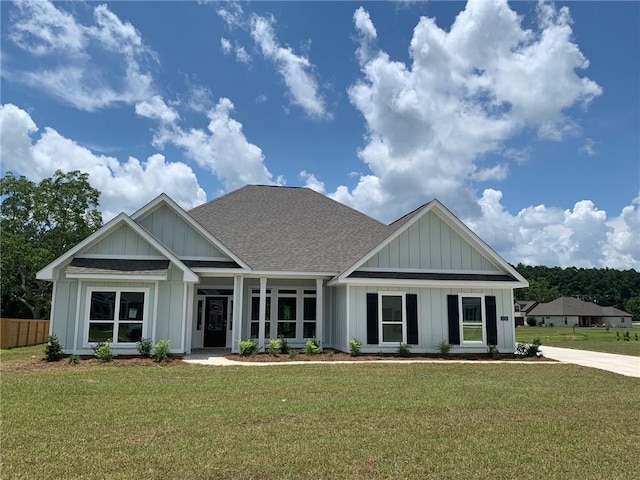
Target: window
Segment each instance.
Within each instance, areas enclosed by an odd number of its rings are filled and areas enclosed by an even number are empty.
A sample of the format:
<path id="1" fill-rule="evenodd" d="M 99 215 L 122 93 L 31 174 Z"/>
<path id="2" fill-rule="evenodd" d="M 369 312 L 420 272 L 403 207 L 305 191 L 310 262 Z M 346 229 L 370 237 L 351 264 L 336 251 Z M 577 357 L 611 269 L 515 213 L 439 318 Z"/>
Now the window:
<path id="1" fill-rule="evenodd" d="M 259 305 L 260 301 L 259 292 L 259 288 L 256 294 L 256 290 L 252 290 L 251 307 L 251 314 L 250 337 L 253 338 L 258 338 L 259 334 Z M 267 288 L 265 308 L 265 338 L 271 338 L 271 325 L 270 321 L 271 311 L 271 290 Z"/>
<path id="2" fill-rule="evenodd" d="M 277 313 L 278 317 L 277 328 L 277 337 L 283 336 L 285 338 L 296 338 L 297 302 L 297 294 L 282 290 L 278 292 L 277 307 Z"/>
<path id="3" fill-rule="evenodd" d="M 406 317 L 405 294 L 392 293 L 380 293 L 379 309 L 381 343 L 406 343 Z"/>
<path id="4" fill-rule="evenodd" d="M 461 294 L 460 299 L 461 338 L 462 343 L 485 343 L 484 322 L 484 310 L 483 306 L 484 300 L 483 296 L 479 295 L 474 295 L 462 296 Z"/>
<path id="5" fill-rule="evenodd" d="M 90 290 L 89 309 L 89 316 L 87 342 L 94 343 L 110 341 L 115 344 L 129 344 L 137 342 L 142 338 L 146 313 L 145 297 L 147 293 L 147 289 L 130 289 L 126 290 L 111 289 L 107 290 Z"/>
<path id="6" fill-rule="evenodd" d="M 308 339 L 312 339 L 316 337 L 316 312 L 317 302 L 315 290 L 304 290 L 303 299 L 303 338 Z"/>

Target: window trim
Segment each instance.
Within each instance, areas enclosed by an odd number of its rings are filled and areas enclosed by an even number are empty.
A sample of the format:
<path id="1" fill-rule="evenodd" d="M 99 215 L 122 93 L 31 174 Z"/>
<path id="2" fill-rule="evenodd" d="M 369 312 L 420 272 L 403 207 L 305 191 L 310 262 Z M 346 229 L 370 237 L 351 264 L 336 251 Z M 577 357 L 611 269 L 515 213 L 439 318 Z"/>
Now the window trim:
<path id="1" fill-rule="evenodd" d="M 115 300 L 114 317 L 111 321 L 114 325 L 113 332 L 113 338 L 111 344 L 114 348 L 135 348 L 138 342 L 118 342 L 118 331 L 119 323 L 128 323 L 126 322 L 121 322 L 119 316 L 121 294 L 124 292 L 142 292 L 144 295 L 143 303 L 144 302 L 142 318 L 142 329 L 141 338 L 146 338 L 149 321 L 149 315 L 150 287 L 132 287 L 100 286 L 98 287 L 87 287 L 86 291 L 85 320 L 85 326 L 83 348 L 92 348 L 100 342 L 89 342 L 89 337 L 90 327 L 91 323 L 110 323 L 106 321 L 96 321 L 92 322 L 90 318 L 91 314 L 91 301 L 93 292 L 115 292 L 116 296 Z"/>
<path id="2" fill-rule="evenodd" d="M 278 337 L 277 333 L 279 324 L 287 322 L 287 320 L 279 319 L 278 298 L 296 298 L 295 320 L 288 320 L 288 322 L 295 324 L 296 332 L 296 336 L 286 339 L 290 342 L 303 342 L 315 338 L 315 337 L 304 337 L 304 323 L 315 323 L 316 327 L 316 337 L 318 325 L 317 312 L 317 306 L 315 311 L 316 317 L 314 320 L 304 320 L 304 300 L 307 298 L 314 298 L 318 301 L 317 291 L 314 287 L 308 286 L 288 286 L 268 285 L 266 291 L 266 298 L 271 298 L 270 321 L 265 319 L 265 323 L 271 322 L 270 331 L 265 331 L 265 340 L 273 339 Z M 259 298 L 260 293 L 258 288 L 252 287 L 250 291 L 249 309 L 249 336 L 251 336 L 251 323 L 257 323 L 259 320 L 252 320 L 253 313 L 252 298 Z"/>
<path id="3" fill-rule="evenodd" d="M 396 346 L 398 343 L 407 344 L 407 320 L 406 297 L 406 292 L 390 291 L 377 291 L 378 299 L 378 325 L 379 345 L 384 346 Z M 383 325 L 388 324 L 396 325 L 400 322 L 384 322 L 382 312 L 383 298 L 386 296 L 392 296 L 401 297 L 401 306 L 402 320 L 400 323 L 402 327 L 402 342 L 384 342 Z"/>
<path id="4" fill-rule="evenodd" d="M 485 293 L 468 293 L 462 292 L 458 294 L 458 305 L 460 340 L 460 346 L 483 346 L 487 345 L 487 325 L 486 312 Z M 471 341 L 464 339 L 464 327 L 462 302 L 463 298 L 480 298 L 481 302 L 480 308 L 481 316 L 482 340 L 480 341 L 475 340 Z"/>

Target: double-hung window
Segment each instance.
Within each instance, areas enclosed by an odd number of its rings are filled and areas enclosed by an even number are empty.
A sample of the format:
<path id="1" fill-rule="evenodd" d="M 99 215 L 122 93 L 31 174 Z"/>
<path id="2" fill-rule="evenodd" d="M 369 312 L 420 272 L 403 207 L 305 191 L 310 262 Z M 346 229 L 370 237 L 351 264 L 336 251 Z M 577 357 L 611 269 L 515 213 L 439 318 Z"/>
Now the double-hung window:
<path id="1" fill-rule="evenodd" d="M 484 296 L 480 294 L 463 294 L 459 296 L 460 323 L 461 343 L 486 343 L 485 322 L 485 315 Z"/>
<path id="2" fill-rule="evenodd" d="M 404 293 L 380 293 L 379 310 L 381 343 L 391 343 L 395 344 L 402 343 L 407 343 L 406 318 L 406 301 Z"/>
<path id="3" fill-rule="evenodd" d="M 297 289 L 278 289 L 277 306 L 277 335 L 286 338 L 296 338 L 297 320 Z"/>
<path id="4" fill-rule="evenodd" d="M 312 339 L 316 337 L 316 311 L 317 303 L 316 290 L 303 290 L 303 337 L 306 339 Z"/>
<path id="5" fill-rule="evenodd" d="M 133 344 L 139 341 L 145 332 L 145 326 L 148 289 L 140 289 L 128 288 L 124 289 L 111 288 L 107 289 L 89 289 L 89 296 L 87 343 L 96 343 L 109 341 L 115 344 Z"/>
<path id="6" fill-rule="evenodd" d="M 251 306 L 251 313 L 250 336 L 252 338 L 258 338 L 259 334 L 259 315 L 260 293 L 260 289 L 252 289 Z M 271 289 L 266 289 L 265 316 L 265 338 L 271 338 L 271 325 L 270 321 L 271 313 Z"/>

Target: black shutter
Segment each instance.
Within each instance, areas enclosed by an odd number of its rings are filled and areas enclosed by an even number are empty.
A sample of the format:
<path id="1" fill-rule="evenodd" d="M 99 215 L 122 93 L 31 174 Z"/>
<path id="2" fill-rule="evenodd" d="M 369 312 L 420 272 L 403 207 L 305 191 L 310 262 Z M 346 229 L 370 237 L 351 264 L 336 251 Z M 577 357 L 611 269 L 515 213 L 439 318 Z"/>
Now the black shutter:
<path id="1" fill-rule="evenodd" d="M 375 293 L 368 293 L 367 296 L 367 344 L 379 344 L 378 313 L 378 295 Z"/>
<path id="2" fill-rule="evenodd" d="M 495 296 L 485 296 L 486 319 L 487 337 L 487 341 L 488 345 L 497 345 L 498 341 L 497 336 L 497 321 L 496 304 L 496 300 Z"/>
<path id="3" fill-rule="evenodd" d="M 418 323 L 417 300 L 417 294 L 406 294 L 406 307 L 407 329 L 407 343 L 412 345 L 416 345 L 419 343 L 418 336 Z"/>
<path id="4" fill-rule="evenodd" d="M 460 329 L 459 320 L 458 295 L 447 295 L 448 319 L 449 343 L 455 345 L 460 345 Z"/>

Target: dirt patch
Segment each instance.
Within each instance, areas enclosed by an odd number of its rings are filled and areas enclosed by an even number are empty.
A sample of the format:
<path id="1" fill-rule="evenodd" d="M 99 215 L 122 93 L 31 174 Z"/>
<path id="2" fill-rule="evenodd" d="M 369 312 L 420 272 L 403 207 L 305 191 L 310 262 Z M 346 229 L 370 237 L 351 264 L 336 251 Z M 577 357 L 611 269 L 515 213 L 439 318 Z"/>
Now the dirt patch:
<path id="1" fill-rule="evenodd" d="M 482 361 L 494 360 L 501 361 L 531 361 L 550 360 L 545 358 L 533 356 L 529 357 L 513 354 L 501 354 L 494 358 L 485 353 L 473 354 L 453 354 L 449 355 L 435 354 L 411 354 L 407 356 L 401 356 L 390 354 L 363 354 L 354 357 L 342 352 L 337 352 L 329 353 L 326 352 L 315 355 L 307 355 L 303 353 L 289 354 L 280 354 L 277 356 L 272 356 L 266 353 L 261 353 L 251 356 L 242 356 L 238 354 L 232 354 L 226 355 L 227 359 L 235 361 L 254 362 L 291 362 L 318 361 L 337 362 L 369 361 L 396 360 L 404 361 L 417 360 L 432 360 L 453 361 L 457 360 Z"/>
<path id="2" fill-rule="evenodd" d="M 152 366 L 161 368 L 181 362 L 181 358 L 174 357 L 159 363 L 150 358 L 130 357 L 115 357 L 111 362 L 103 363 L 98 362 L 97 358 L 87 357 L 82 358 L 76 363 L 69 363 L 69 359 L 65 358 L 59 361 L 48 362 L 37 356 L 33 356 L 28 359 L 22 359 L 14 361 L 4 361 L 0 362 L 0 371 L 29 371 L 46 370 L 85 369 L 92 368 L 97 366 L 109 368 Z"/>

